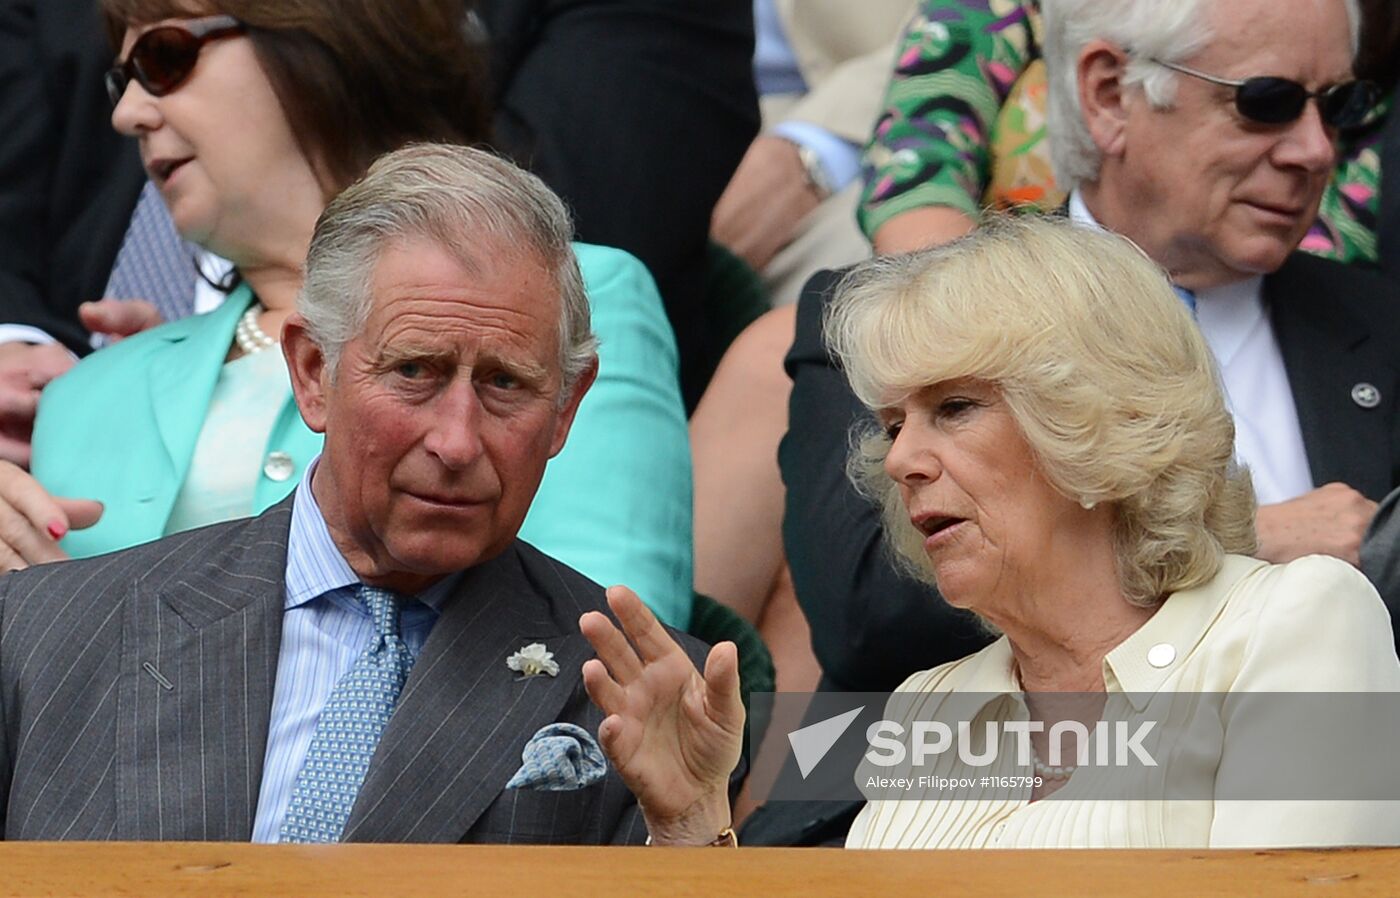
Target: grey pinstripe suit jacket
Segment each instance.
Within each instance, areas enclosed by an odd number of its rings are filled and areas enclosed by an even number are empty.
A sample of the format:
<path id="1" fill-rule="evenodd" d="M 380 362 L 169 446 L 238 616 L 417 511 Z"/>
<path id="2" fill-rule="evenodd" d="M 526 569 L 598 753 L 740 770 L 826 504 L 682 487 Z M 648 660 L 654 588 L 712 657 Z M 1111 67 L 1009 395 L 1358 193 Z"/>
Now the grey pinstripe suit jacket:
<path id="1" fill-rule="evenodd" d="M 279 649 L 290 499 L 258 517 L 191 531 L 118 553 L 0 576 L 0 828 L 7 839 L 248 840 L 256 809 Z M 602 607 L 602 588 L 582 576 L 518 540 L 502 556 L 469 570 L 426 642 L 373 760 L 346 829 L 346 841 L 609 843 L 641 842 L 646 834 L 633 798 L 613 771 L 595 786 L 573 792 L 503 791 L 527 738 L 555 719 L 577 723 L 594 733 L 601 718 L 583 691 L 579 667 L 593 652 L 575 626 L 581 612 Z M 509 654 L 532 640 L 545 643 L 562 667 L 559 676 L 517 680 L 504 663 Z"/>

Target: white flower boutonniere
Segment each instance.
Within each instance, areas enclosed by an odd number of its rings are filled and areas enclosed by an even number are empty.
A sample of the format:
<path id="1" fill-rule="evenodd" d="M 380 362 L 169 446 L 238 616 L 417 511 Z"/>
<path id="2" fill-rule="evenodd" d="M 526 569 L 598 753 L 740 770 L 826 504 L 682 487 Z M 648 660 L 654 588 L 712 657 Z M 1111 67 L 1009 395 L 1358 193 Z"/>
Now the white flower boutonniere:
<path id="1" fill-rule="evenodd" d="M 544 674 L 553 677 L 558 675 L 559 665 L 553 658 L 553 654 L 542 643 L 531 643 L 509 656 L 506 662 L 509 669 L 521 673 L 519 680 Z"/>

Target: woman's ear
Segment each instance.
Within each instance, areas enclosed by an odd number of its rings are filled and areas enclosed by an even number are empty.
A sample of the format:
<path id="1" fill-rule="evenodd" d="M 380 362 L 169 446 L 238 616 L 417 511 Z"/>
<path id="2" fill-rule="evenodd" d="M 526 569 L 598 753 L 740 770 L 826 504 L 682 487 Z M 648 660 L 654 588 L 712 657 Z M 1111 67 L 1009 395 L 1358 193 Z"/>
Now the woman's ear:
<path id="1" fill-rule="evenodd" d="M 1079 100 L 1084 123 L 1100 154 L 1105 157 L 1114 157 L 1122 154 L 1126 141 L 1126 124 L 1128 115 L 1127 92 L 1123 79 L 1129 61 L 1127 53 L 1116 45 L 1103 40 L 1095 40 L 1088 43 L 1079 55 L 1076 68 Z"/>

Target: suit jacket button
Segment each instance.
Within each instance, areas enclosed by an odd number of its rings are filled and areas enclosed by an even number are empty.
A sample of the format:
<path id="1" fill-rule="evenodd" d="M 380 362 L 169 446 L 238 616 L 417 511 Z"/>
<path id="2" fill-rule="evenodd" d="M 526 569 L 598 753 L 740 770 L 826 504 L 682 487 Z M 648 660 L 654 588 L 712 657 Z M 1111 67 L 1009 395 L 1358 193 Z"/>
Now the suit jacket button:
<path id="1" fill-rule="evenodd" d="M 280 451 L 269 452 L 264 464 L 263 472 L 266 477 L 275 482 L 285 482 L 295 473 L 295 463 L 288 453 Z"/>
<path id="2" fill-rule="evenodd" d="M 1366 382 L 1359 382 L 1351 389 L 1351 397 L 1358 406 L 1367 409 L 1376 408 L 1381 402 L 1381 392 L 1373 385 Z"/>

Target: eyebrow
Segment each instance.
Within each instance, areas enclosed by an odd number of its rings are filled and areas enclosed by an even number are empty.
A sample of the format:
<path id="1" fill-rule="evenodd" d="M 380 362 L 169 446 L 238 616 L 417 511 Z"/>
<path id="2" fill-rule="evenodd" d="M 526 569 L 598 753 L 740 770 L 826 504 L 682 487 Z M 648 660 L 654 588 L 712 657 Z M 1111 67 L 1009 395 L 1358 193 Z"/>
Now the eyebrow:
<path id="1" fill-rule="evenodd" d="M 412 362 L 436 363 L 446 367 L 458 367 L 455 352 L 421 346 L 385 346 L 379 352 L 376 361 L 380 370 L 389 370 L 401 364 Z M 532 360 L 506 357 L 498 354 L 487 354 L 478 358 L 473 365 L 474 370 L 498 367 L 526 381 L 541 385 L 547 382 L 549 374 L 548 369 Z"/>

